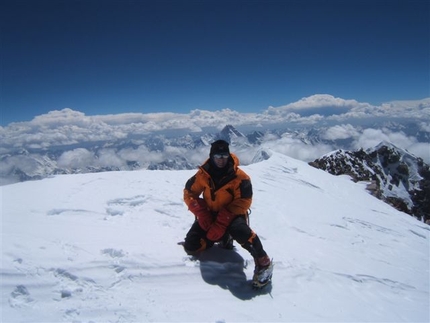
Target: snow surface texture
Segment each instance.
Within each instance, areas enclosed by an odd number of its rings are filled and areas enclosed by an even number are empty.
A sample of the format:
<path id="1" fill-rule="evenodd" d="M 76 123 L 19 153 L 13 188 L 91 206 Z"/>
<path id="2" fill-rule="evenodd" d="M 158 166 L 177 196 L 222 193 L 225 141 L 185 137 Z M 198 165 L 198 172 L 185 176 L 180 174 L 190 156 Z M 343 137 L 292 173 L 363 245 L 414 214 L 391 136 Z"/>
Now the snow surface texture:
<path id="1" fill-rule="evenodd" d="M 204 253 L 198 261 L 192 261 L 176 243 L 183 239 L 194 218 L 181 200 L 184 183 L 195 171 L 153 171 L 115 172 L 57 176 L 39 181 L 20 183 L 1 187 L 1 262 L 1 322 L 317 322 L 429 322 L 429 227 L 368 194 L 364 184 L 355 184 L 345 176 L 336 177 L 280 154 L 273 154 L 269 160 L 242 168 L 252 177 L 254 192 L 251 225 L 261 238 L 265 248 L 275 263 L 273 284 L 260 292 L 253 290 L 250 283 L 254 266 L 252 257 L 235 242 L 236 250 L 230 251 L 215 247 Z"/>

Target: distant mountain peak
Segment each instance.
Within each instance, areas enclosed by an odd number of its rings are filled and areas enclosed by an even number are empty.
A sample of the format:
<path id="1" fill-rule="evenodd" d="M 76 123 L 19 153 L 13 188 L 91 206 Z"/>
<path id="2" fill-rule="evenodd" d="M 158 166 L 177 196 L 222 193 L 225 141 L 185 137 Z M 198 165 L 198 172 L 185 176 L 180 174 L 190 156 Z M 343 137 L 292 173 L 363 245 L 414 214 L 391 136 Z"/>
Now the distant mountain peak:
<path id="1" fill-rule="evenodd" d="M 218 139 L 222 139 L 230 143 L 232 143 L 237 138 L 245 138 L 245 135 L 238 131 L 234 126 L 230 125 L 227 125 L 220 131 Z"/>
<path id="2" fill-rule="evenodd" d="M 392 143 L 388 141 L 384 140 L 385 141 L 381 141 L 379 144 L 372 148 L 369 148 L 368 151 L 375 151 L 386 150 L 388 149 L 398 153 L 404 154 L 408 154 L 405 150 L 398 147 Z"/>

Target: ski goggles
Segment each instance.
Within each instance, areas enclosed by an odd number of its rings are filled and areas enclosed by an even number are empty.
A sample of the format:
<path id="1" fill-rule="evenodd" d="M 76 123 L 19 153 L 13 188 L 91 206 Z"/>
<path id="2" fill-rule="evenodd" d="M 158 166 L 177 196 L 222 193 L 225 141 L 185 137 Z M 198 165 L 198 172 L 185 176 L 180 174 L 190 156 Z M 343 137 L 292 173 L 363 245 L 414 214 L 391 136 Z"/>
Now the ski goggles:
<path id="1" fill-rule="evenodd" d="M 213 157 L 217 159 L 225 159 L 229 158 L 229 154 L 214 154 Z"/>

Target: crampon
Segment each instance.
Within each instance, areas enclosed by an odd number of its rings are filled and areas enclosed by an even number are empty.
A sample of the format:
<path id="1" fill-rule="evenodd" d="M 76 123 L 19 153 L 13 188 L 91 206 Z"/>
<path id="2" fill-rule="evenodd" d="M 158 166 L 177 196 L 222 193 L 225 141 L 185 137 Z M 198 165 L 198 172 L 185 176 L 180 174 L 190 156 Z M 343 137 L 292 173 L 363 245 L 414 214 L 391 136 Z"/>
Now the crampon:
<path id="1" fill-rule="evenodd" d="M 253 289 L 260 289 L 271 283 L 273 271 L 273 260 L 272 262 L 271 260 L 269 265 L 263 268 L 259 268 L 257 265 L 254 274 L 252 282 L 252 285 Z"/>

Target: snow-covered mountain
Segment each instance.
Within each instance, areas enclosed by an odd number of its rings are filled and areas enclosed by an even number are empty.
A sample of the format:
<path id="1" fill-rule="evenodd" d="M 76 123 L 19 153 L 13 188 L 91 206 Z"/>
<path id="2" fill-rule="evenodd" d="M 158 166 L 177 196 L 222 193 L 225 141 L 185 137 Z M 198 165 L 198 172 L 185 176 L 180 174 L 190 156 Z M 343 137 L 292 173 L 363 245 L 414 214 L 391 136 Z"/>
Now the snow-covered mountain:
<path id="1" fill-rule="evenodd" d="M 176 243 L 183 239 L 193 220 L 182 199 L 182 191 L 186 181 L 196 171 L 142 170 L 54 176 L 38 181 L 1 186 L 1 311 L 2 322 L 302 322 L 429 322 L 429 251 L 430 227 L 368 194 L 366 185 L 352 182 L 348 176 L 334 176 L 302 162 L 275 152 L 267 152 L 272 156 L 266 160 L 242 167 L 252 178 L 254 196 L 250 222 L 275 264 L 273 284 L 263 291 L 252 291 L 250 284 L 254 264 L 249 254 L 238 245 L 233 252 L 215 247 L 206 252 L 196 261 L 191 260 Z"/>
<path id="2" fill-rule="evenodd" d="M 404 150 L 399 148 L 392 144 L 387 142 L 383 142 L 374 148 L 366 150 L 352 151 L 348 151 L 338 150 L 324 156 L 310 163 L 310 165 L 328 172 L 334 175 L 350 175 L 355 182 L 360 181 L 368 182 L 368 189 L 375 196 L 389 203 L 400 210 L 413 215 L 418 218 L 430 223 L 430 167 L 420 158 L 415 156 Z"/>

